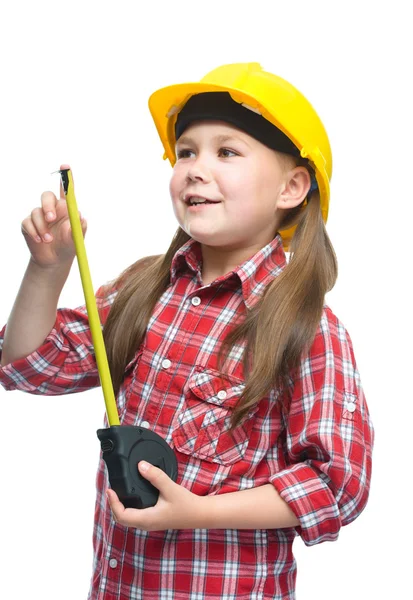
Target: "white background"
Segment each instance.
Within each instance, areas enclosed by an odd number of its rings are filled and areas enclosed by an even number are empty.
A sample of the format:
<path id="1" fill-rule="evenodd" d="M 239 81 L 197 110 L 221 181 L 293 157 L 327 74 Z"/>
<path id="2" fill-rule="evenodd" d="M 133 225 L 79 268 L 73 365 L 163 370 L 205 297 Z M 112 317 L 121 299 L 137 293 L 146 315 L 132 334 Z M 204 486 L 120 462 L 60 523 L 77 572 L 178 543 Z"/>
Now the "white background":
<path id="1" fill-rule="evenodd" d="M 19 230 L 21 221 L 38 203 L 43 189 L 58 190 L 58 177 L 48 175 L 66 161 L 73 167 L 79 208 L 89 221 L 86 244 L 94 288 L 112 278 L 140 256 L 165 252 L 176 226 L 168 195 L 170 164 L 161 160 L 163 152 L 146 105 L 151 91 L 173 83 L 198 80 L 210 70 L 224 63 L 254 61 L 291 81 L 312 101 L 328 130 L 333 150 L 334 168 L 328 229 L 339 259 L 339 281 L 327 301 L 350 332 L 376 432 L 373 479 L 369 504 L 357 521 L 342 530 L 338 541 L 308 548 L 298 539 L 295 545 L 298 568 L 297 596 L 299 600 L 407 598 L 411 592 L 411 455 L 412 387 L 411 200 L 412 103 L 411 80 L 412 35 L 406 2 L 323 2 L 319 1 L 203 2 L 152 2 L 148 4 L 126 1 L 18 2 L 3 4 L 0 16 L 0 132 L 1 272 L 0 323 L 5 324 L 28 260 L 28 251 Z M 86 599 L 91 572 L 94 481 L 99 452 L 95 431 L 102 425 L 104 406 L 100 388 L 83 394 L 47 398 L 0 390 L 1 428 L 1 597 L 10 600 L 39 597 L 45 600 Z M 60 306 L 78 306 L 84 300 L 76 263 L 61 297 Z"/>

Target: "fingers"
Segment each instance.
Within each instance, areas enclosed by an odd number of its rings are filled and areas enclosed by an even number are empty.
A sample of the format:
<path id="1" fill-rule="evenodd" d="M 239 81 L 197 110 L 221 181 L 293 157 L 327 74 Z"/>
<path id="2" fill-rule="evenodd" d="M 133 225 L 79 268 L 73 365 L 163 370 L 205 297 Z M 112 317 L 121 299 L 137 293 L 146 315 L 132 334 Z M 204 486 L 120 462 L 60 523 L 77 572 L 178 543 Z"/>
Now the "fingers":
<path id="1" fill-rule="evenodd" d="M 36 207 L 27 218 L 22 221 L 21 228 L 23 235 L 31 237 L 34 241 L 38 243 L 42 242 L 49 243 L 54 240 L 54 234 L 57 230 L 61 230 L 66 243 L 70 242 L 71 236 L 70 226 L 66 201 L 63 199 L 58 200 L 53 192 L 47 191 L 42 194 L 41 199 L 41 207 Z M 85 235 L 87 227 L 87 223 L 79 212 L 83 234 Z M 54 233 L 51 229 L 55 230 Z"/>
<path id="2" fill-rule="evenodd" d="M 37 237 L 39 237 L 46 243 L 53 241 L 53 236 L 49 229 L 49 225 L 55 221 L 56 217 L 56 211 L 57 199 L 54 193 L 47 191 L 42 194 L 41 199 L 41 207 L 36 207 L 31 213 L 31 224 L 25 224 L 24 226 L 26 230 L 31 230 L 35 229 L 37 233 Z"/>
<path id="3" fill-rule="evenodd" d="M 106 494 L 113 518 L 116 523 L 125 527 L 133 527 L 145 530 L 151 530 L 150 519 L 150 515 L 153 510 L 152 508 L 142 509 L 126 508 L 120 501 L 116 493 L 111 489 L 107 489 Z"/>
<path id="4" fill-rule="evenodd" d="M 54 221 L 56 217 L 56 213 L 57 199 L 54 193 L 50 191 L 47 191 L 42 194 L 41 198 L 41 202 L 44 220 L 50 223 Z M 32 212 L 32 216 L 34 211 L 38 211 L 35 208 Z"/>
<path id="5" fill-rule="evenodd" d="M 106 493 L 111 510 L 115 521 L 118 522 L 121 520 L 123 515 L 125 511 L 125 507 L 120 501 L 116 493 L 113 490 L 109 489 L 106 492 Z"/>
<path id="6" fill-rule="evenodd" d="M 166 473 L 157 467 L 150 465 L 141 460 L 138 465 L 140 473 L 159 490 L 159 497 L 156 504 L 145 509 L 125 508 L 112 488 L 106 491 L 108 501 L 114 518 L 117 523 L 126 527 L 134 527 L 146 531 L 158 531 L 168 529 L 193 528 L 200 522 L 199 498 L 173 481 Z"/>
<path id="7" fill-rule="evenodd" d="M 49 230 L 49 226 L 46 221 L 45 216 L 43 211 L 41 207 L 36 207 L 32 212 L 30 216 L 23 220 L 21 227 L 23 233 L 27 233 L 31 237 L 37 242 L 43 241 L 47 243 L 51 242 L 53 239 L 53 237 Z"/>
<path id="8" fill-rule="evenodd" d="M 36 243 L 41 243 L 42 239 L 39 235 L 32 221 L 31 217 L 28 217 L 22 221 L 21 226 L 21 230 L 23 234 L 24 235 L 32 238 Z M 47 240 L 42 240 L 45 241 Z"/>

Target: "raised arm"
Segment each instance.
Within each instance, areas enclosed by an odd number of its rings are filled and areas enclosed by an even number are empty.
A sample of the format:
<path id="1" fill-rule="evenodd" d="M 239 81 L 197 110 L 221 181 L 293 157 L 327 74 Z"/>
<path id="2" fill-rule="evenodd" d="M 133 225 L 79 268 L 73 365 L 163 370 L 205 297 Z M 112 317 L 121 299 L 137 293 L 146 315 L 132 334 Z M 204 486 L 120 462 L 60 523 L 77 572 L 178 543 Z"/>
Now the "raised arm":
<path id="1" fill-rule="evenodd" d="M 1 367 L 18 359 L 26 357 L 39 347 L 50 332 L 55 322 L 59 297 L 70 271 L 76 253 L 72 237 L 66 202 L 62 188 L 59 199 L 51 192 L 43 192 L 41 199 L 41 206 L 35 208 L 27 218 L 23 220 L 21 228 L 31 256 L 7 324 L 1 358 Z M 82 220 L 83 233 L 86 233 L 86 222 Z"/>

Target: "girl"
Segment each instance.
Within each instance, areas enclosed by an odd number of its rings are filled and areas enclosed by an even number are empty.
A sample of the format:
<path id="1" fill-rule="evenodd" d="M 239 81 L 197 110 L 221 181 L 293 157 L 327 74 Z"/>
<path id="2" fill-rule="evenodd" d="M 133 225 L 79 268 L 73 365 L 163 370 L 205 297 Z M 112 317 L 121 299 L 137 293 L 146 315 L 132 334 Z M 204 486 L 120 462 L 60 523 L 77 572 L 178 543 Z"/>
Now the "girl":
<path id="1" fill-rule="evenodd" d="M 169 190 L 179 227 L 166 255 L 142 258 L 96 293 L 121 423 L 148 427 L 163 437 L 175 451 L 180 469 L 176 484 L 159 468 L 140 462 L 139 472 L 160 491 L 157 505 L 143 510 L 125 509 L 109 486 L 104 462 L 99 461 L 94 536 L 94 569 L 89 599 L 294 599 L 296 568 L 291 546 L 297 533 L 308 546 L 337 538 L 341 527 L 356 519 L 367 503 L 370 481 L 373 432 L 349 336 L 340 321 L 324 303 L 325 294 L 336 283 L 336 259 L 324 225 L 328 213 L 331 154 L 327 135 L 314 109 L 294 87 L 254 63 L 221 66 L 196 84 L 185 84 L 162 89 L 150 97 L 150 109 L 173 171 Z M 41 204 L 22 224 L 22 231 L 32 255 L 8 323 L 1 333 L 1 382 L 5 388 L 50 395 L 77 392 L 100 385 L 85 307 L 57 310 L 58 299 L 75 256 L 64 198 L 45 192 Z M 287 265 L 285 250 L 292 252 Z"/>

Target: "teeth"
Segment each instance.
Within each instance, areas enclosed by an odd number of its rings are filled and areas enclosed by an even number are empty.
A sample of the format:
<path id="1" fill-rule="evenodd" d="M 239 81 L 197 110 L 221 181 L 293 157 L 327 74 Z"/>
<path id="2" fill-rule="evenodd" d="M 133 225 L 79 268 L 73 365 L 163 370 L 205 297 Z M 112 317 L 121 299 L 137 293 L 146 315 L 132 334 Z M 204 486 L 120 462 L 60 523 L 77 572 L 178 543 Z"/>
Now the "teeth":
<path id="1" fill-rule="evenodd" d="M 192 196 L 194 197 L 189 197 L 188 201 L 187 201 L 190 206 L 206 203 L 211 204 L 215 204 L 220 202 L 215 201 L 211 201 L 202 197 L 198 197 Z"/>
<path id="2" fill-rule="evenodd" d="M 205 203 L 206 201 L 206 199 L 199 197 L 191 197 L 190 200 L 190 204 L 192 205 L 196 204 Z"/>

